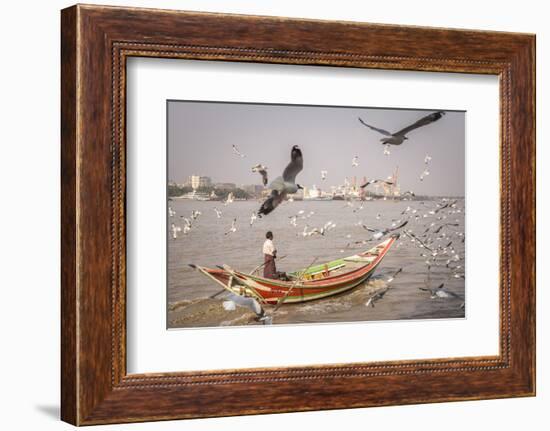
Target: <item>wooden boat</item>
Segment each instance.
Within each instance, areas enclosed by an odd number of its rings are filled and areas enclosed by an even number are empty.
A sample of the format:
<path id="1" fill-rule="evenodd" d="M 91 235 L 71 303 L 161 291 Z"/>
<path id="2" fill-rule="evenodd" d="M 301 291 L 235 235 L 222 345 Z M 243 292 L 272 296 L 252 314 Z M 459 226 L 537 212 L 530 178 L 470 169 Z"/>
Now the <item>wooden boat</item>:
<path id="1" fill-rule="evenodd" d="M 241 272 L 233 269 L 226 265 L 215 269 L 194 265 L 193 266 L 203 274 L 220 285 L 225 289 L 235 294 L 256 299 L 263 304 L 294 303 L 309 301 L 335 295 L 352 289 L 369 279 L 386 254 L 399 236 L 397 233 L 369 250 L 364 252 L 287 274 L 289 281 L 275 280 Z"/>

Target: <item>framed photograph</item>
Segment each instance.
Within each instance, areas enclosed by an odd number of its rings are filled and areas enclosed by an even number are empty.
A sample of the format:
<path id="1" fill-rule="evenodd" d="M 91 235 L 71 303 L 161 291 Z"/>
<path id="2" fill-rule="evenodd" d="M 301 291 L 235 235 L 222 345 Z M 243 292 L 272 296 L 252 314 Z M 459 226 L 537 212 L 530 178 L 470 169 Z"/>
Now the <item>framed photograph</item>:
<path id="1" fill-rule="evenodd" d="M 535 395 L 535 36 L 521 34 L 81 5 L 62 10 L 62 420 L 81 425 L 527 396 Z"/>

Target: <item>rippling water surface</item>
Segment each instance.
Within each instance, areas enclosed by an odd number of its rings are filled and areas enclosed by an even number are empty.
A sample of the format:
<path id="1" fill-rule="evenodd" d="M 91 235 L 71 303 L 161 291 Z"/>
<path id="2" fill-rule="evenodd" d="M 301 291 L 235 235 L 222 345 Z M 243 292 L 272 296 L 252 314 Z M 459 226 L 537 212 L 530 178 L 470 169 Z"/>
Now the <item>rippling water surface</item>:
<path id="1" fill-rule="evenodd" d="M 435 214 L 430 214 L 442 200 L 416 201 L 366 201 L 360 210 L 360 202 L 354 202 L 351 208 L 342 201 L 305 201 L 285 202 L 271 214 L 250 224 L 250 215 L 260 207 L 257 201 L 235 202 L 226 206 L 221 202 L 209 201 L 203 202 L 174 199 L 170 204 L 177 214 L 168 221 L 183 226 L 182 216 L 189 217 L 192 210 L 202 211 L 190 232 L 175 239 L 168 237 L 168 321 L 170 327 L 186 327 L 257 324 L 248 310 L 240 307 L 228 312 L 223 308 L 224 294 L 212 300 L 207 298 L 220 290 L 219 286 L 187 265 L 192 263 L 208 266 L 227 264 L 234 268 L 248 272 L 263 262 L 262 247 L 267 230 L 274 232 L 274 242 L 280 257 L 287 256 L 278 262 L 278 270 L 291 271 L 308 266 L 315 256 L 318 263 L 350 255 L 370 248 L 382 240 L 372 241 L 365 245 L 347 245 L 352 242 L 371 239 L 372 235 L 360 226 L 358 222 L 374 228 L 388 227 L 396 220 L 410 220 L 406 228 L 424 240 L 434 239 L 433 247 L 444 247 L 452 242 L 445 255 L 440 254 L 428 269 L 424 250 L 402 235 L 380 264 L 374 276 L 367 283 L 341 295 L 301 304 L 285 304 L 273 315 L 273 323 L 347 322 L 354 321 L 441 318 L 461 318 L 465 316 L 465 279 L 455 277 L 445 263 L 456 254 L 461 261 L 452 260 L 451 266 L 461 265 L 455 272 L 458 277 L 464 274 L 464 226 L 464 199 L 458 199 L 454 208 L 446 208 Z M 330 220 L 337 224 L 326 236 L 317 235 L 304 238 L 301 234 L 306 224 L 311 228 L 321 227 Z M 445 289 L 457 295 L 444 298 L 431 298 L 430 293 L 418 289 L 428 285 L 433 288 L 445 282 Z M 387 286 L 391 289 L 372 307 L 367 307 L 366 303 L 371 295 Z M 304 215 L 314 212 L 308 219 L 297 218 L 297 228 L 290 224 L 290 217 L 304 209 Z M 388 276 L 400 268 L 404 269 L 391 283 L 387 283 Z M 237 231 L 226 235 L 234 218 L 237 218 Z M 437 233 L 433 233 L 442 223 L 459 223 L 459 227 L 445 226 Z M 222 218 L 217 218 L 214 207 L 222 211 Z M 421 237 L 429 226 L 426 237 Z"/>

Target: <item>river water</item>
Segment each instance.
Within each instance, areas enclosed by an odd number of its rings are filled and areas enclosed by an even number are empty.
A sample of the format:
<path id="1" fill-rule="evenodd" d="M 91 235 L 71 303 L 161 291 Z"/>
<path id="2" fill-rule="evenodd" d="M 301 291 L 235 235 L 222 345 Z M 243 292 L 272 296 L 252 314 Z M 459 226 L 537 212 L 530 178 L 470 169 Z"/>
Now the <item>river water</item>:
<path id="1" fill-rule="evenodd" d="M 257 324 L 249 310 L 242 307 L 227 312 L 223 307 L 224 295 L 211 299 L 207 298 L 220 290 L 220 286 L 187 265 L 191 263 L 212 267 L 216 265 L 227 264 L 246 273 L 263 262 L 262 248 L 266 231 L 272 230 L 279 257 L 287 256 L 278 262 L 278 270 L 288 272 L 307 267 L 316 256 L 319 263 L 351 255 L 370 248 L 384 239 L 376 240 L 359 223 L 375 228 L 388 227 L 397 220 L 409 220 L 406 229 L 424 241 L 433 241 L 431 248 L 450 246 L 439 253 L 428 269 L 426 251 L 403 234 L 392 247 L 368 282 L 344 294 L 302 304 L 284 304 L 273 316 L 273 324 L 441 318 L 463 318 L 465 314 L 465 287 L 464 270 L 465 241 L 464 199 L 458 199 L 455 205 L 435 212 L 438 206 L 449 202 L 441 199 L 421 201 L 404 201 L 380 200 L 352 203 L 351 207 L 342 201 L 303 201 L 285 202 L 269 215 L 250 223 L 251 214 L 257 211 L 260 204 L 256 201 L 237 201 L 227 205 L 216 201 L 194 201 L 175 199 L 168 203 L 176 213 L 168 222 L 184 227 L 182 216 L 189 218 L 193 209 L 201 212 L 188 234 L 180 232 L 176 240 L 168 231 L 168 327 L 194 327 Z M 305 226 L 321 228 L 329 220 L 337 225 L 325 235 L 301 236 Z M 451 294 L 447 297 L 432 297 L 430 293 L 419 289 L 427 286 L 435 288 L 442 283 Z M 386 287 L 390 287 L 386 294 L 372 306 L 366 306 L 369 296 Z M 297 227 L 291 225 L 289 218 L 303 210 L 303 215 L 297 218 Z M 227 234 L 234 218 L 237 218 L 237 231 Z M 401 267 L 403 271 L 387 284 L 389 276 Z M 445 223 L 458 223 L 458 226 L 445 226 L 436 234 L 437 228 Z M 371 240 L 366 244 L 354 245 L 353 241 Z M 219 219 L 214 209 L 223 211 Z M 450 268 L 445 265 L 450 258 Z"/>

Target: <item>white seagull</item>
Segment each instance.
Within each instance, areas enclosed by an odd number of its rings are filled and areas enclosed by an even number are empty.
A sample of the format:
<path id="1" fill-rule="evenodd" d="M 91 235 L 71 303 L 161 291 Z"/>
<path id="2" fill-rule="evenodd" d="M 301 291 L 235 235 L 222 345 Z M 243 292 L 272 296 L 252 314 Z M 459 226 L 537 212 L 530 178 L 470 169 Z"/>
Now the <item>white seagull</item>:
<path id="1" fill-rule="evenodd" d="M 251 215 L 250 220 L 250 225 L 251 227 L 257 218 L 257 216 L 255 212 L 254 211 Z"/>
<path id="2" fill-rule="evenodd" d="M 225 201 L 224 202 L 224 206 L 226 206 L 234 201 L 234 196 L 232 192 L 230 192 L 227 196 Z"/>
<path id="3" fill-rule="evenodd" d="M 400 225 L 393 227 L 381 229 L 376 229 L 370 228 L 364 225 L 362 225 L 363 228 L 368 231 L 373 233 L 373 239 L 377 240 L 381 238 L 391 232 L 400 229 L 406 225 L 407 225 L 408 221 L 403 221 Z"/>
<path id="4" fill-rule="evenodd" d="M 233 153 L 236 155 L 242 158 L 246 157 L 246 155 L 240 152 L 234 144 L 232 145 Z"/>
<path id="5" fill-rule="evenodd" d="M 232 222 L 231 228 L 226 232 L 225 231 L 225 235 L 236 232 L 237 229 L 236 226 L 237 219 L 235 217 Z"/>
<path id="6" fill-rule="evenodd" d="M 181 227 L 177 226 L 173 223 L 171 225 L 171 229 L 172 237 L 174 240 L 177 239 L 178 235 L 178 233 L 182 230 Z"/>

